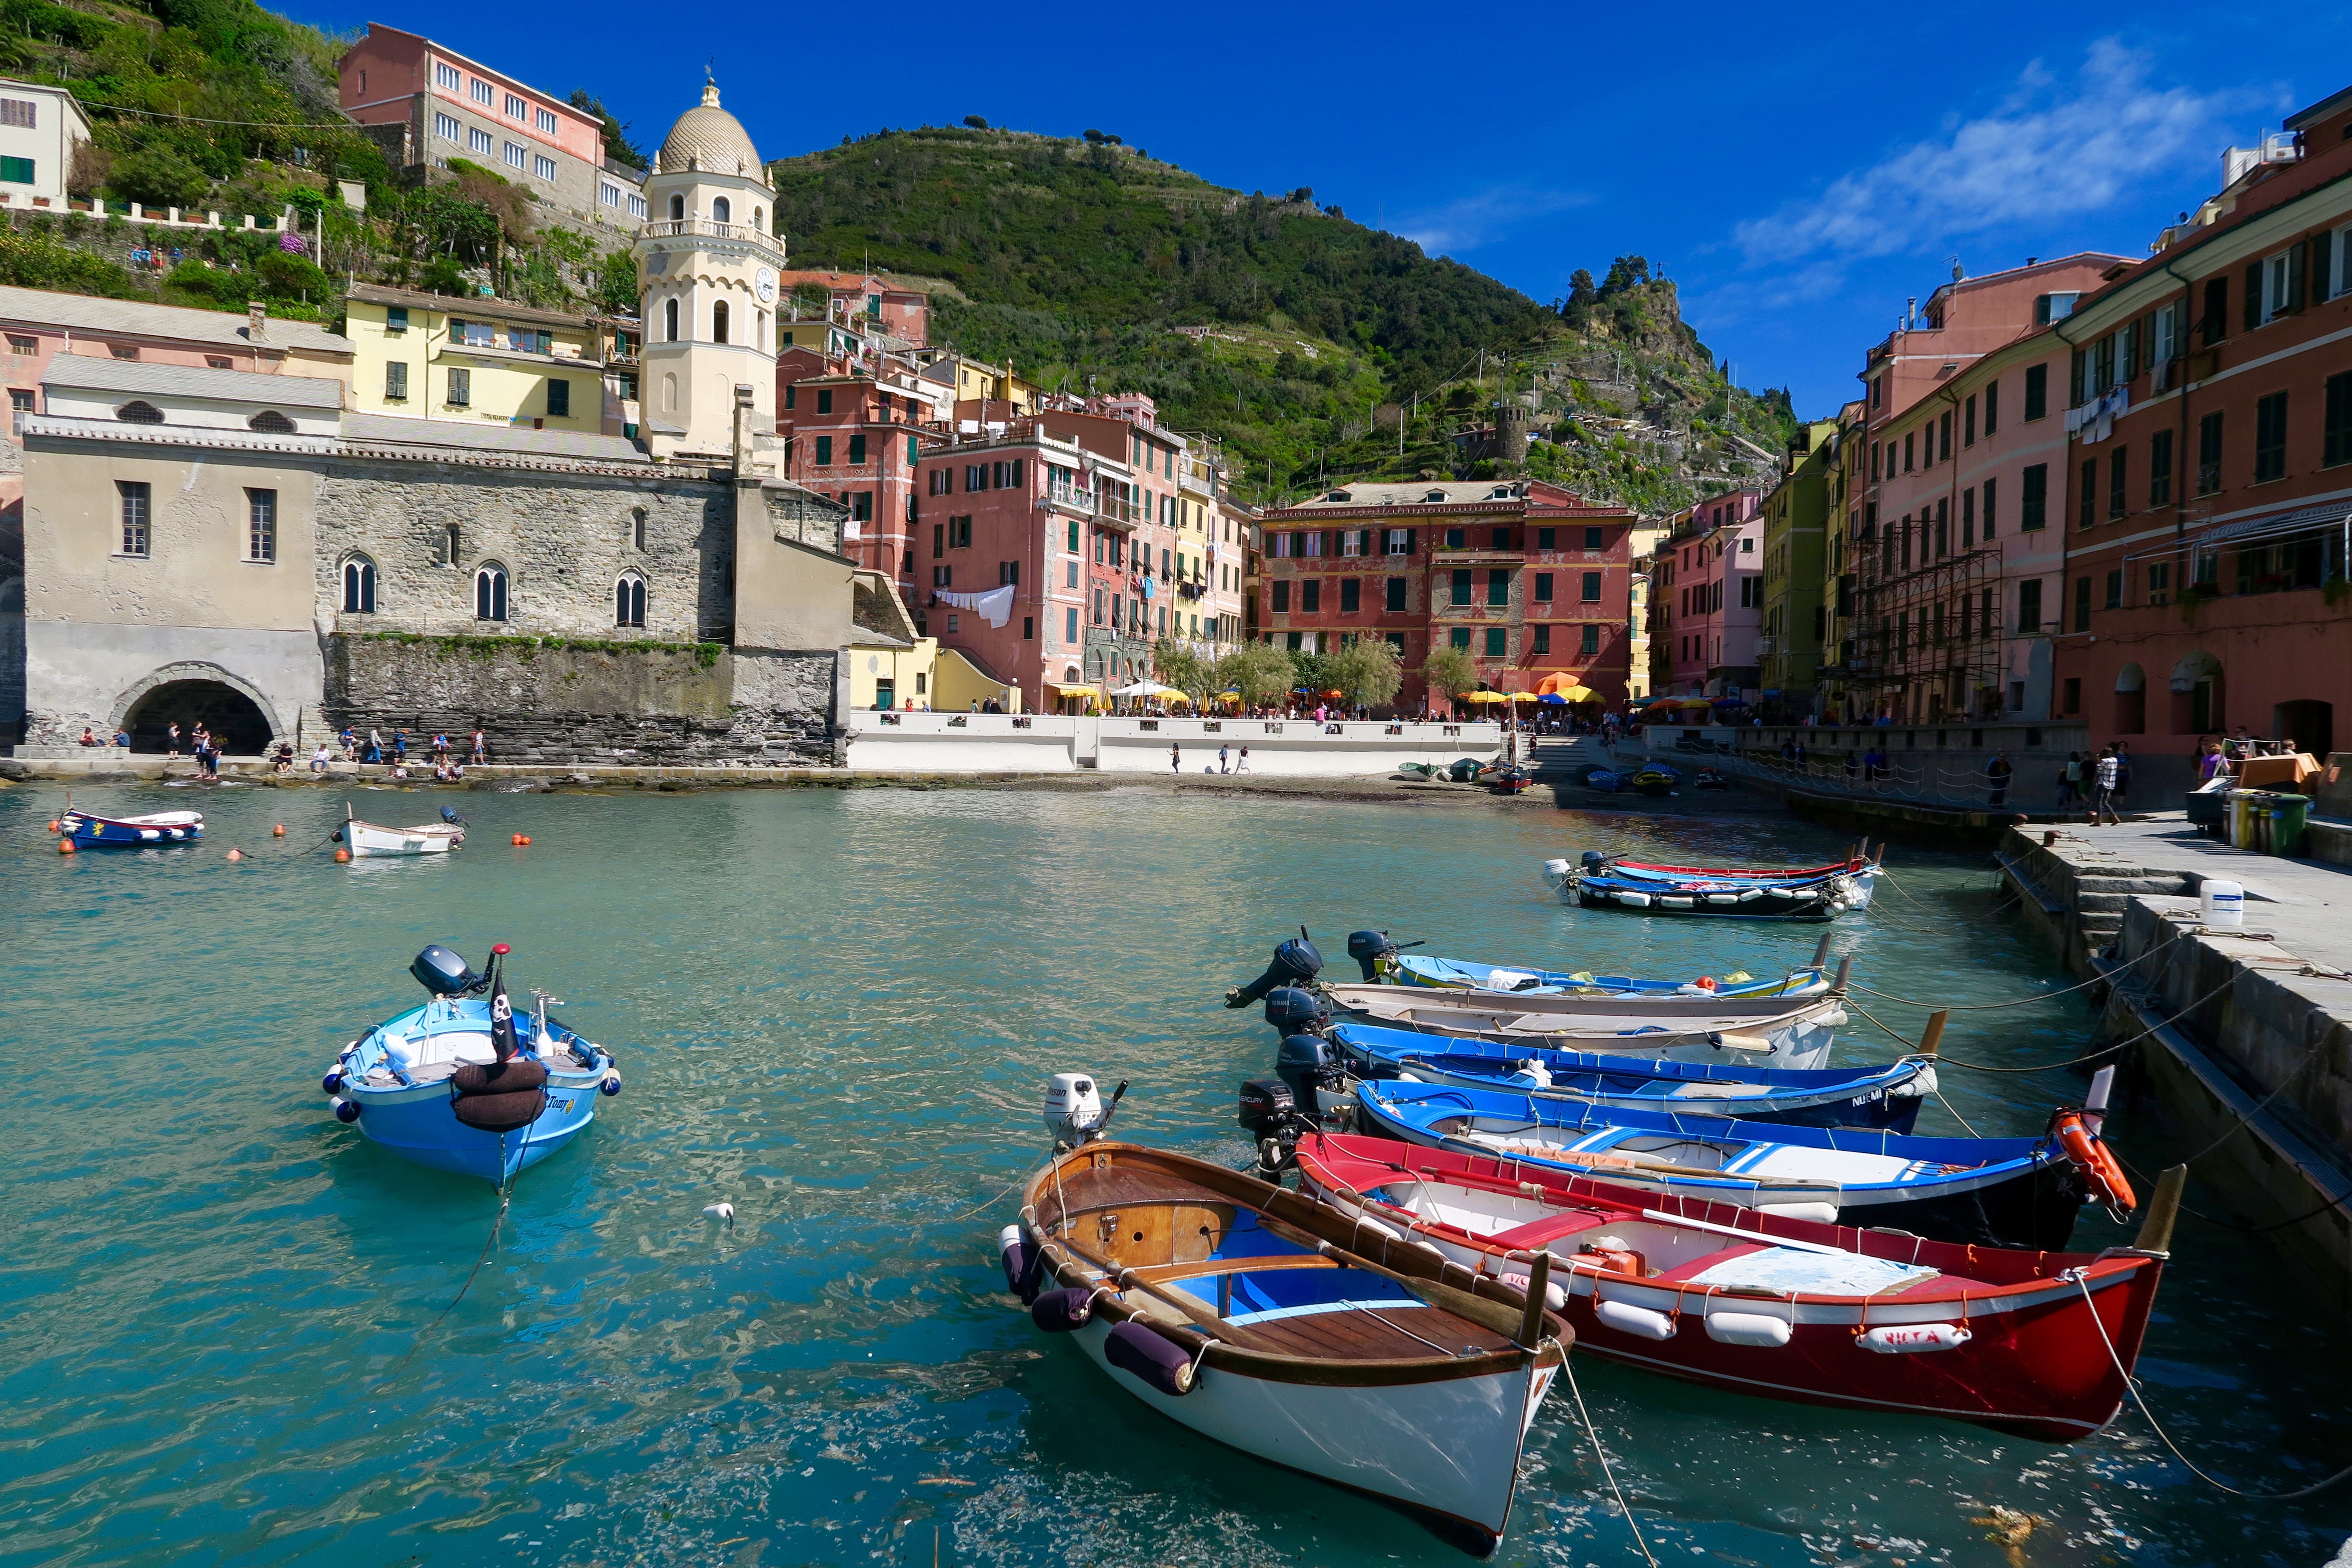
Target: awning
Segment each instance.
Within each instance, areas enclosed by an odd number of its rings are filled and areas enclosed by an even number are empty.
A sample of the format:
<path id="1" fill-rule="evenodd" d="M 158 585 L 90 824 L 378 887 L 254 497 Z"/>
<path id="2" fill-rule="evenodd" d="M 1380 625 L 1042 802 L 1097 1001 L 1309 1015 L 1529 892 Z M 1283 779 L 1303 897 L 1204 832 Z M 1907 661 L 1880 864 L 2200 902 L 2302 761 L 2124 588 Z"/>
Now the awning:
<path id="1" fill-rule="evenodd" d="M 1077 684 L 1048 683 L 1049 687 L 1059 696 L 1066 697 L 1100 695 L 1101 689 L 1098 684 Z"/>
<path id="2" fill-rule="evenodd" d="M 2308 506 L 2266 517 L 2247 518 L 2201 531 L 2193 531 L 2174 540 L 2130 552 L 2124 558 L 2127 561 L 2170 555 L 2184 546 L 2193 551 L 2206 550 L 2224 542 L 2240 542 L 2352 525 L 2352 503 L 2339 501 L 2315 506 Z"/>

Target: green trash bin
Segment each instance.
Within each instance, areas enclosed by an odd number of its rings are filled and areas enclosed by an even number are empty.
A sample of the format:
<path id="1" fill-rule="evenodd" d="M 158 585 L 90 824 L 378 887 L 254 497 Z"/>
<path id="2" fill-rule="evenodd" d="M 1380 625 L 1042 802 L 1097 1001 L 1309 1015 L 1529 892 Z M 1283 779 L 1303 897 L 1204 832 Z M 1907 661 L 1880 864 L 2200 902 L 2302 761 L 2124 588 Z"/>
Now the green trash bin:
<path id="1" fill-rule="evenodd" d="M 2261 805 L 2270 816 L 2267 852 L 2276 856 L 2292 857 L 2301 852 L 2312 803 L 2310 797 L 2288 793 L 2267 793 Z"/>

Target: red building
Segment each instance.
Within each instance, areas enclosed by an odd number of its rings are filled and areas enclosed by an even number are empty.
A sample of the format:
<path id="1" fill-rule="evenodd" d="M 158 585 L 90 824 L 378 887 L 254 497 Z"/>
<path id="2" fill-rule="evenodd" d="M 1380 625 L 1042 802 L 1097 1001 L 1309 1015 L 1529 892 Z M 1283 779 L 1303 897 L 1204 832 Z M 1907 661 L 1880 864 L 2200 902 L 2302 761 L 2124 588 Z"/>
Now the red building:
<path id="1" fill-rule="evenodd" d="M 1262 519 L 1256 629 L 1271 642 L 1300 651 L 1332 651 L 1360 635 L 1383 637 L 1396 648 L 1408 675 L 1397 705 L 1419 710 L 1427 695 L 1422 670 L 1434 646 L 1453 646 L 1471 655 L 1482 681 L 1494 689 L 1533 693 L 1550 677 L 1554 688 L 1581 684 L 1612 707 L 1625 698 L 1629 652 L 1630 510 L 1597 504 L 1541 480 L 1378 482 L 1349 485 L 1299 505 L 1271 510 Z"/>
<path id="2" fill-rule="evenodd" d="M 2352 525 L 2352 88 L 2296 114 L 2259 149 L 2231 153 L 2225 188 L 2164 237 L 2153 257 L 2112 268 L 2105 287 L 2084 298 L 2056 331 L 2072 349 L 2063 515 L 2063 594 L 2053 611 L 2056 714 L 2086 720 L 2094 744 L 2122 737 L 2163 784 L 2184 780 L 2200 736 L 2236 731 L 2292 740 L 2323 756 L 2337 742 L 2334 711 L 2352 700 L 2352 593 L 2347 593 L 2347 542 Z"/>

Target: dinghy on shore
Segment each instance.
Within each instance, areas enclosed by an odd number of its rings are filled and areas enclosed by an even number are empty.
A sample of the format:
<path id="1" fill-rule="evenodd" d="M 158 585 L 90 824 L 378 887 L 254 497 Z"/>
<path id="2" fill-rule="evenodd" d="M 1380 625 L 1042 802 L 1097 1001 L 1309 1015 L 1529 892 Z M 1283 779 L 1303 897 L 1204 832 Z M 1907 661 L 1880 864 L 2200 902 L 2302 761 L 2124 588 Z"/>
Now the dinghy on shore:
<path id="1" fill-rule="evenodd" d="M 2006 1247 L 2063 1247 L 2095 1183 L 2058 1129 L 2042 1137 L 1983 1139 L 1907 1136 L 1887 1131 L 1800 1126 L 1544 1101 L 1523 1092 L 1365 1079 L 1355 1086 L 1358 1128 L 1404 1142 L 1605 1180 L 1612 1184 L 1825 1222 L 1894 1227 L 1933 1239 Z M 2113 1206 L 2128 1206 L 2129 1192 L 2100 1189 Z"/>
<path id="2" fill-rule="evenodd" d="M 1528 1272 L 1531 1252 L 1548 1254 L 1580 1350 L 1728 1391 L 1818 1405 L 1947 1417 L 2047 1442 L 2073 1442 L 2099 1431 L 2117 1414 L 2153 1307 L 2186 1170 L 2177 1166 L 2161 1179 L 2134 1245 L 2092 1255 L 1976 1247 L 1762 1214 L 1754 1209 L 1643 1193 L 1500 1158 L 1417 1148 L 1362 1137 L 1318 1136 L 1298 1144 L 1297 1165 L 1305 1191 L 1488 1273 Z"/>
<path id="3" fill-rule="evenodd" d="M 476 974 L 456 952 L 436 942 L 420 952 L 410 971 L 433 995 L 427 1003 L 378 1026 L 342 1048 L 321 1081 L 340 1121 L 358 1124 L 362 1136 L 416 1163 L 501 1184 L 567 1144 L 593 1121 L 597 1098 L 618 1094 L 622 1082 L 611 1050 L 583 1038 L 547 1016 L 548 994 L 534 991 L 539 1006 L 519 1023 L 504 989 L 505 943 L 496 944 L 488 974 Z"/>
<path id="4" fill-rule="evenodd" d="M 1548 1259 L 1517 1287 L 1296 1193 L 1202 1162 L 1122 1143 L 1090 1142 L 1061 1152 L 1027 1184 L 1020 1222 L 999 1237 L 1006 1279 L 1042 1331 L 1068 1333 L 1114 1384 L 1154 1410 L 1250 1456 L 1352 1488 L 1413 1512 L 1448 1541 L 1482 1558 L 1495 1552 L 1507 1528 L 1525 1435 L 1574 1340 L 1564 1319 L 1549 1310 Z"/>

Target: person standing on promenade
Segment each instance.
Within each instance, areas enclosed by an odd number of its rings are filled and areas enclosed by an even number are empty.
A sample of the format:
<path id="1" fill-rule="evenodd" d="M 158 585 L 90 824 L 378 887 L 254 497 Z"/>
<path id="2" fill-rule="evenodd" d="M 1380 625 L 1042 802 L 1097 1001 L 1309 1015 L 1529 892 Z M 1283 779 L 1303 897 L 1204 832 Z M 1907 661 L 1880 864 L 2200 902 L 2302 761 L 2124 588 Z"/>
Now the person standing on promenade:
<path id="1" fill-rule="evenodd" d="M 469 763 L 475 764 L 486 763 L 486 735 L 482 728 L 478 724 L 471 732 L 470 742 Z"/>
<path id="2" fill-rule="evenodd" d="M 166 730 L 167 757 L 177 757 L 180 753 L 181 732 L 178 724 L 174 721 L 168 724 Z"/>
<path id="3" fill-rule="evenodd" d="M 1218 772 L 1222 774 L 1230 773 L 1228 747 L 1221 742 L 1218 752 Z"/>
<path id="4" fill-rule="evenodd" d="M 1181 775 L 1181 744 L 1171 743 L 1171 772 Z"/>
<path id="5" fill-rule="evenodd" d="M 2132 779 L 2132 762 L 2126 743 L 2120 740 L 2109 743 L 2117 765 L 2117 775 L 2113 793 L 2114 803 L 2119 807 L 2126 803 Z"/>
<path id="6" fill-rule="evenodd" d="M 2057 808 L 2063 811 L 2080 803 L 2083 797 L 2082 787 L 2084 781 L 2084 763 L 2081 752 L 2072 752 L 2068 760 L 2061 768 Z"/>
<path id="7" fill-rule="evenodd" d="M 2120 764 L 2111 743 L 2100 752 L 2095 761 L 2092 793 L 2086 820 L 2088 825 L 2097 826 L 2103 815 L 2110 824 L 2120 825 L 2120 816 L 2114 810 L 2113 797 Z"/>
<path id="8" fill-rule="evenodd" d="M 1234 771 L 1236 774 L 1250 772 L 1248 749 L 1246 745 L 1240 747 L 1238 759 Z"/>
<path id="9" fill-rule="evenodd" d="M 1986 764 L 1985 772 L 1990 790 L 1990 805 L 1994 808 L 2002 807 L 2014 770 L 2004 751 L 1997 750 Z"/>
<path id="10" fill-rule="evenodd" d="M 394 760 L 395 767 L 404 767 L 407 749 L 407 741 L 404 727 L 396 727 L 393 743 Z"/>

